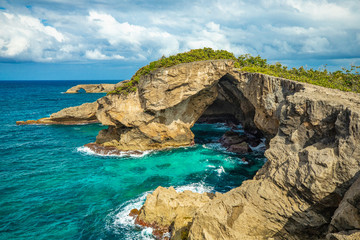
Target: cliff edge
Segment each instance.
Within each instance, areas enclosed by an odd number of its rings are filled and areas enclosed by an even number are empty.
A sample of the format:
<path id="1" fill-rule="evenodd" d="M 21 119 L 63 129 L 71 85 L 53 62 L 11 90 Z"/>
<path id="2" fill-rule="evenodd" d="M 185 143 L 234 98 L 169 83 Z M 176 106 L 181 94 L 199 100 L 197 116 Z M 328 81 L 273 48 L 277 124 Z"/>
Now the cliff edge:
<path id="1" fill-rule="evenodd" d="M 204 200 L 195 201 L 193 206 L 182 203 L 182 199 L 198 198 L 196 195 L 175 193 L 166 189 L 157 190 L 154 194 L 158 196 L 170 196 L 171 201 L 164 201 L 159 197 L 149 197 L 136 219 L 142 225 L 156 226 L 160 229 L 168 229 L 173 239 L 314 239 L 350 239 L 358 234 L 358 223 L 345 223 L 359 218 L 359 213 L 355 211 L 350 217 L 345 212 L 355 208 L 359 209 L 357 195 L 352 193 L 358 184 L 350 188 L 357 178 L 360 170 L 360 98 L 358 94 L 343 92 L 257 73 L 247 73 L 233 67 L 233 60 L 210 60 L 177 65 L 157 70 L 141 77 L 136 91 L 121 95 L 111 94 L 99 99 L 95 104 L 94 118 L 110 128 L 100 131 L 95 144 L 88 146 L 93 148 L 114 149 L 122 151 L 158 149 L 192 145 L 194 141 L 194 136 L 190 129 L 200 117 L 230 116 L 240 121 L 247 132 L 261 132 L 266 138 L 268 147 L 265 153 L 268 160 L 252 180 L 245 181 L 241 186 L 226 193 L 213 196 L 197 195 Z M 172 204 L 167 207 L 170 217 L 164 220 L 164 212 L 157 207 Z M 185 206 L 187 210 L 176 212 L 176 205 Z M 76 113 L 69 113 L 67 119 L 71 119 L 71 115 Z"/>

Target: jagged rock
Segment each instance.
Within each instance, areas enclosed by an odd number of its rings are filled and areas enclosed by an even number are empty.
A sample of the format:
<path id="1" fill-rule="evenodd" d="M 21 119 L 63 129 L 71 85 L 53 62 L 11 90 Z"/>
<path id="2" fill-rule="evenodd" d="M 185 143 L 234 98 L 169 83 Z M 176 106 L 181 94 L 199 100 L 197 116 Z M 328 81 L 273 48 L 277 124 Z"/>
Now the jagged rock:
<path id="1" fill-rule="evenodd" d="M 247 153 L 252 152 L 252 151 L 247 142 L 242 142 L 240 143 L 234 144 L 228 147 L 227 149 L 228 151 L 240 154 L 243 154 Z"/>
<path id="2" fill-rule="evenodd" d="M 265 153 L 268 161 L 252 180 L 245 181 L 241 186 L 228 192 L 203 207 L 196 213 L 189 235 L 189 239 L 265 239 L 269 238 L 280 239 L 324 239 L 332 216 L 339 203 L 360 169 L 360 151 L 358 147 L 360 143 L 360 134 L 358 130 L 360 126 L 360 95 L 304 84 L 298 90 L 289 95 L 280 102 L 278 97 L 277 103 L 278 107 L 273 112 L 274 119 L 278 119 L 279 128 L 275 137 L 271 139 L 269 148 Z M 244 79 L 244 81 L 255 81 L 248 86 L 267 86 L 270 92 L 282 85 L 283 92 L 291 92 L 292 84 L 285 84 L 286 80 L 266 77 Z M 261 121 L 257 120 L 256 124 L 261 128 L 268 126 L 268 121 Z M 265 98 L 261 94 L 251 101 Z M 271 111 L 273 105 L 269 104 L 267 109 Z M 264 79 L 271 80 L 264 83 Z"/>
<path id="3" fill-rule="evenodd" d="M 220 139 L 219 141 L 222 145 L 223 146 L 227 148 L 233 145 L 241 143 L 246 141 L 247 140 L 247 136 L 245 135 L 240 136 L 238 133 L 231 131 L 227 131 Z"/>
<path id="4" fill-rule="evenodd" d="M 360 178 L 358 178 L 352 185 L 346 193 L 339 206 L 335 212 L 332 218 L 329 229 L 329 234 L 327 235 L 327 239 L 332 240 L 340 240 L 360 239 Z"/>
<path id="5" fill-rule="evenodd" d="M 95 123 L 99 122 L 96 117 L 96 114 L 98 106 L 97 101 L 92 103 L 85 103 L 79 106 L 66 108 L 61 110 L 58 112 L 54 113 L 48 118 L 43 118 L 38 120 L 18 121 L 15 123 L 19 125 L 36 124 L 40 124 L 63 125 L 69 125 L 84 124 Z"/>
<path id="6" fill-rule="evenodd" d="M 117 130 L 111 129 L 102 131 L 97 138 L 96 143 L 106 146 L 115 147 L 120 150 L 124 151 L 139 150 L 162 149 L 170 147 L 188 146 L 194 144 L 194 136 L 190 129 L 208 107 L 214 102 L 218 95 L 218 91 L 217 84 L 220 78 L 233 68 L 233 61 L 221 61 L 215 60 L 176 65 L 178 66 L 158 70 L 143 77 L 140 80 L 137 92 L 131 93 L 125 96 L 112 94 L 104 97 L 98 100 L 99 108 L 96 115 L 100 122 L 105 125 L 113 126 Z"/>
<path id="7" fill-rule="evenodd" d="M 189 239 L 248 239 L 325 239 L 332 216 L 360 170 L 360 98 L 358 94 L 343 92 L 256 73 L 245 73 L 233 68 L 232 61 L 220 60 L 183 64 L 165 69 L 160 69 L 146 76 L 141 77 L 137 91 L 126 96 L 110 95 L 99 100 L 95 116 L 105 125 L 109 125 L 109 129 L 100 132 L 96 141 L 98 146 L 124 151 L 133 150 L 161 149 L 169 147 L 185 146 L 193 144 L 194 136 L 190 129 L 202 115 L 213 116 L 220 112 L 232 115 L 241 122 L 246 131 L 255 133 L 259 131 L 266 137 L 268 149 L 265 154 L 268 160 L 252 180 L 245 181 L 241 186 L 211 200 L 196 211 L 189 232 Z M 165 201 L 163 206 L 168 212 L 146 210 L 146 216 L 153 216 L 149 222 L 163 226 L 164 216 L 173 216 L 174 208 L 166 208 Z M 343 214 L 335 213 L 333 225 L 339 227 L 339 232 L 330 232 L 330 237 L 358 236 L 356 230 L 349 232 L 335 221 Z M 226 110 L 222 111 L 220 102 L 226 103 Z M 170 202 L 176 202 L 178 195 L 174 195 Z M 347 208 L 341 206 L 338 211 L 345 211 Z M 162 197 L 158 196 L 156 201 L 161 202 Z M 172 223 L 169 219 L 164 226 Z"/>
<path id="8" fill-rule="evenodd" d="M 178 193 L 173 187 L 166 188 L 158 187 L 153 193 L 148 195 L 145 203 L 141 209 L 139 214 L 136 219 L 135 223 L 144 226 L 150 226 L 162 234 L 157 236 L 158 238 L 162 239 L 162 235 L 171 232 L 171 239 L 180 240 L 187 236 L 191 223 L 196 211 L 205 204 L 209 203 L 211 199 L 215 198 L 215 194 L 209 193 L 205 193 L 201 194 L 192 192 L 187 190 Z M 222 195 L 216 193 L 216 197 Z"/>
<path id="9" fill-rule="evenodd" d="M 227 131 L 220 139 L 219 141 L 228 151 L 236 153 L 241 154 L 252 152 L 252 151 L 247 142 L 249 140 L 248 136 L 244 135 L 239 135 L 238 133 L 231 131 Z"/>

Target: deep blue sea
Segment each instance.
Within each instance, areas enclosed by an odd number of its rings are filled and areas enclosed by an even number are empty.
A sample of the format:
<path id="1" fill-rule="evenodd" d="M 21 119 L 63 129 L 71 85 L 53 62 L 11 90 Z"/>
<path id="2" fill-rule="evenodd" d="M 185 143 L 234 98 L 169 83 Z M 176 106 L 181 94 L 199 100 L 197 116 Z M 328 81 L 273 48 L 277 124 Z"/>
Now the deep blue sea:
<path id="1" fill-rule="evenodd" d="M 228 128 L 223 124 L 196 124 L 193 129 L 196 137 L 196 146 L 147 153 L 140 157 L 126 156 L 104 156 L 94 155 L 82 145 L 95 141 L 96 134 L 105 127 L 99 124 L 72 126 L 46 126 L 34 125 L 16 126 L 15 121 L 43 118 L 66 107 L 94 101 L 105 94 L 63 94 L 69 87 L 83 83 L 115 83 L 115 81 L 0 81 L 1 112 L 0 125 L 0 239 L 151 239 L 151 229 L 142 229 L 134 226 L 131 218 L 127 216 L 131 208 L 139 208 L 145 200 L 147 194 L 160 185 L 165 187 L 174 186 L 179 192 L 187 189 L 199 192 L 212 191 L 225 192 L 240 185 L 243 181 L 253 176 L 266 160 L 261 150 L 257 150 L 246 156 L 251 163 L 244 163 L 241 156 L 226 152 L 217 141 Z"/>

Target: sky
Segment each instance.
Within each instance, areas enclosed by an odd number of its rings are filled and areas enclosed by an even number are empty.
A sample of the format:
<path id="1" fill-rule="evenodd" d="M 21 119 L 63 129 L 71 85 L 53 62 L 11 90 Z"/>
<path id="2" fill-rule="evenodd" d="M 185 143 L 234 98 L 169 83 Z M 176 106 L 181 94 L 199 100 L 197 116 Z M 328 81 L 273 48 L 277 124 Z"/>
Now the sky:
<path id="1" fill-rule="evenodd" d="M 159 0 L 155 1 L 147 0 L 0 0 L 0 80 L 116 80 L 129 79 L 138 68 L 160 58 L 192 49 L 207 47 L 231 51 L 237 56 L 243 54 L 259 55 L 272 63 L 279 62 L 290 67 L 324 68 L 325 63 L 328 71 L 345 67 L 349 68 L 351 64 L 360 65 L 360 0 L 317 0 L 313 1 L 297 0 L 259 0 L 255 1 L 245 0 Z"/>

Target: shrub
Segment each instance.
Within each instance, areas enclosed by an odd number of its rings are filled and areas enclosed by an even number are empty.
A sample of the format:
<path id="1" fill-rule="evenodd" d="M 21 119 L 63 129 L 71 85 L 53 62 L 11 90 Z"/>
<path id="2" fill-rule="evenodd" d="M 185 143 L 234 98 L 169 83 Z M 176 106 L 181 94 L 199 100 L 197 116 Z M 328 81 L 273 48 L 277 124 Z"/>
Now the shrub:
<path id="1" fill-rule="evenodd" d="M 231 53 L 225 50 L 214 50 L 210 48 L 205 48 L 201 49 L 195 49 L 188 52 L 181 53 L 167 57 L 163 57 L 156 61 L 154 61 L 143 67 L 138 70 L 132 77 L 129 83 L 123 85 L 112 91 L 108 92 L 108 94 L 127 94 L 131 92 L 135 92 L 137 89 L 137 85 L 142 75 L 145 75 L 155 70 L 162 68 L 170 67 L 178 64 L 199 61 L 207 60 L 228 59 L 236 60 L 235 56 Z"/>
<path id="2" fill-rule="evenodd" d="M 167 57 L 163 56 L 158 60 L 152 62 L 141 68 L 134 74 L 129 82 L 108 93 L 109 94 L 124 94 L 126 95 L 132 92 L 136 92 L 140 77 L 158 69 L 169 67 L 179 64 L 207 60 L 230 59 L 235 61 L 234 65 L 243 71 L 250 72 L 256 72 L 297 81 L 309 83 L 326 87 L 338 89 L 346 91 L 360 92 L 360 77 L 359 72 L 360 66 L 356 66 L 352 65 L 350 69 L 342 68 L 342 70 L 331 72 L 327 71 L 326 66 L 322 69 L 317 70 L 311 69 L 306 69 L 303 67 L 289 69 L 280 63 L 268 64 L 266 59 L 264 59 L 259 56 L 254 57 L 248 54 L 241 55 L 237 58 L 235 58 L 234 54 L 224 50 L 214 50 L 210 48 L 204 48 L 202 49 L 195 49 L 188 52 L 181 53 Z"/>

